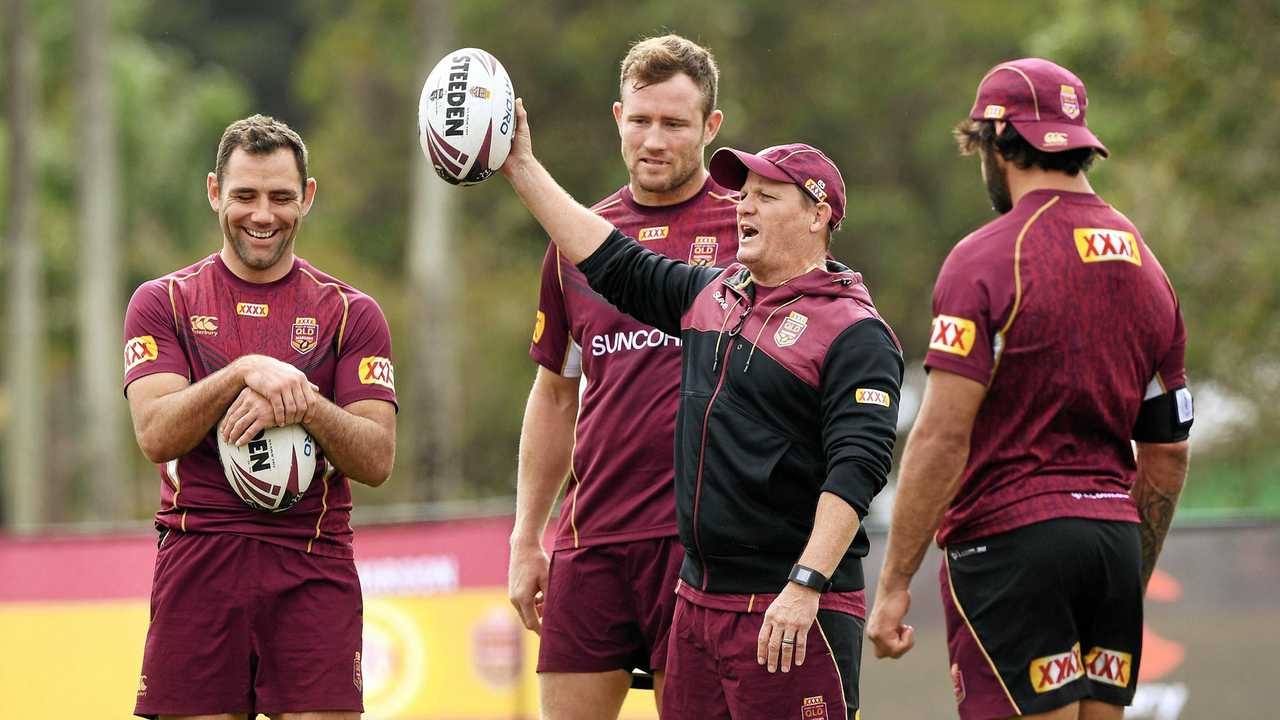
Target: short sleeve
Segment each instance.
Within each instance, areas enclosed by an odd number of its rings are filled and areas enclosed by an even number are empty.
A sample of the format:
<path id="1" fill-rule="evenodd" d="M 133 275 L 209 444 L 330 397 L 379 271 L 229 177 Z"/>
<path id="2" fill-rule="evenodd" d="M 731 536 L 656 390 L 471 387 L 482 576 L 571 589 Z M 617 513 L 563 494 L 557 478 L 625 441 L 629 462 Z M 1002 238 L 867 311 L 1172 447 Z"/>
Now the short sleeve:
<path id="1" fill-rule="evenodd" d="M 580 353 L 572 339 L 570 323 L 566 307 L 561 277 L 560 256 L 555 244 L 549 243 L 542 266 L 539 300 L 529 353 L 538 364 L 562 376 L 572 378 L 581 376 Z"/>
<path id="2" fill-rule="evenodd" d="M 351 298 L 346 326 L 340 344 L 334 383 L 334 403 L 342 407 L 361 400 L 374 399 L 390 402 L 398 407 L 395 391 L 393 361 L 390 331 L 383 312 L 371 297 L 358 294 Z"/>
<path id="3" fill-rule="evenodd" d="M 1001 329 L 993 319 L 992 284 L 983 277 L 978 263 L 968 262 L 959 245 L 947 259 L 938 276 L 933 295 L 933 314 L 925 363 L 927 370 L 939 369 L 963 376 L 986 385 L 990 382 L 996 358 L 1004 340 L 996 335 Z"/>
<path id="4" fill-rule="evenodd" d="M 134 381 L 151 374 L 172 373 L 191 379 L 189 362 L 178 336 L 166 280 L 162 278 L 145 283 L 136 289 L 129 302 L 124 321 L 124 372 L 123 385 L 125 389 Z"/>
<path id="5" fill-rule="evenodd" d="M 1185 363 L 1185 356 L 1187 340 L 1186 330 L 1180 308 L 1175 308 L 1175 324 L 1174 333 L 1168 350 L 1157 366 L 1157 373 L 1164 388 L 1170 390 L 1187 386 Z"/>

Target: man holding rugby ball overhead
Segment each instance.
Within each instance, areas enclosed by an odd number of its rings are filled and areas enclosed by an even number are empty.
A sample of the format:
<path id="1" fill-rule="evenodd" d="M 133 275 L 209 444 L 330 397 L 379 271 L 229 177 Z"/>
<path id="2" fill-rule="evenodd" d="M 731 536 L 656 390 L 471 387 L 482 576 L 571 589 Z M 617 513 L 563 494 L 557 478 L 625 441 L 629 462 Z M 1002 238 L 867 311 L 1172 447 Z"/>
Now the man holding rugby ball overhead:
<path id="1" fill-rule="evenodd" d="M 709 169 L 714 180 L 744 195 L 737 208 L 738 262 L 723 270 L 683 262 L 653 252 L 571 198 L 534 158 L 524 106 L 517 100 L 517 133 L 502 173 L 568 260 L 604 298 L 626 313 L 682 340 L 682 374 L 675 440 L 677 526 L 684 551 L 668 653 L 662 710 L 665 717 L 856 717 L 864 604 L 861 560 L 869 549 L 860 521 L 889 473 L 903 363 L 897 341 L 874 307 L 859 274 L 826 259 L 830 236 L 843 218 L 846 191 L 838 169 L 823 153 L 802 143 L 769 148 L 756 154 L 722 148 L 713 156 Z"/>

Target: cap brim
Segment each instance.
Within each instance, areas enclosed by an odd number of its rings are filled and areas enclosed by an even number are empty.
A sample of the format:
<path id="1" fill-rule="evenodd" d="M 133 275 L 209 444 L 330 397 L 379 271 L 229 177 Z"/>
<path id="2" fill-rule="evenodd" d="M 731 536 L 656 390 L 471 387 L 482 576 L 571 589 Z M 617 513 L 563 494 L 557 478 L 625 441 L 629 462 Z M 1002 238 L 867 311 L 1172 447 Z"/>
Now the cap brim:
<path id="1" fill-rule="evenodd" d="M 1095 148 L 1104 157 L 1109 157 L 1109 151 L 1087 127 L 1068 123 L 1024 121 L 1010 121 L 1023 137 L 1036 148 L 1045 152 L 1058 152 L 1085 147 Z"/>
<path id="2" fill-rule="evenodd" d="M 756 155 L 724 146 L 713 153 L 708 168 L 713 179 L 723 187 L 733 190 L 741 190 L 750 171 L 766 178 L 780 182 L 795 183 L 793 179 L 772 163 Z"/>

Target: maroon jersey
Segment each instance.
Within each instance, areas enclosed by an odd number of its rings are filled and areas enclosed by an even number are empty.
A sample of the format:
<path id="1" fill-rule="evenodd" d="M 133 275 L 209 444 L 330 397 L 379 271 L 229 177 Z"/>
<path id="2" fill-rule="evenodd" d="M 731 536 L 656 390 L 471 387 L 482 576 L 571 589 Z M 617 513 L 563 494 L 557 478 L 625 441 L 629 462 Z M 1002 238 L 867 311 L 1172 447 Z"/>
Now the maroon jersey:
<path id="1" fill-rule="evenodd" d="M 543 263 L 539 309 L 530 354 L 537 363 L 567 378 L 586 376 L 576 428 L 571 475 L 553 549 L 559 549 L 676 535 L 673 486 L 675 420 L 680 379 L 681 341 L 620 312 L 590 288 L 581 272 L 550 245 Z M 637 204 L 626 185 L 592 208 L 623 232 L 655 251 L 696 265 L 723 267 L 735 261 L 737 248 L 736 196 L 708 178 L 702 189 L 685 203 L 654 208 Z"/>
<path id="2" fill-rule="evenodd" d="M 324 396 L 341 407 L 366 398 L 396 403 L 389 330 L 381 310 L 372 298 L 320 271 L 298 257 L 284 278 L 260 285 L 239 279 L 216 253 L 187 268 L 140 285 L 130 301 L 125 321 L 125 385 L 153 373 L 175 373 L 195 384 L 243 355 L 262 354 L 287 362 L 303 370 Z M 282 513 L 268 513 L 248 507 L 227 484 L 219 458 L 215 427 L 191 451 L 161 466 L 161 504 L 155 520 L 160 526 L 193 532 L 232 532 L 318 554 L 351 559 L 350 496 L 348 480 L 319 453 L 311 487 L 297 503 Z"/>
<path id="3" fill-rule="evenodd" d="M 1024 196 L 1012 211 L 974 232 L 954 247 L 939 274 L 934 293 L 934 317 L 926 367 L 959 374 L 989 386 L 976 419 L 961 488 L 937 533 L 940 545 L 983 536 L 1057 517 L 1080 517 L 1137 522 L 1137 510 L 1129 495 L 1136 469 L 1131 440 L 1143 399 L 1185 386 L 1184 354 L 1186 339 L 1177 298 L 1161 266 L 1136 229 L 1124 216 L 1093 195 L 1039 189 Z"/>

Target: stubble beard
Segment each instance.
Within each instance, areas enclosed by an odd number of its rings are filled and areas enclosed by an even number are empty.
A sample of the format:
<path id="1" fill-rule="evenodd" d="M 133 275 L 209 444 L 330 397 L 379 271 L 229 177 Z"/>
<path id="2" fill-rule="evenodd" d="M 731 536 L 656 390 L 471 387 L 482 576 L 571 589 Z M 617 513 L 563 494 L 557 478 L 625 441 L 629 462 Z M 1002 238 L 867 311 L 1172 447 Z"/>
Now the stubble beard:
<path id="1" fill-rule="evenodd" d="M 281 232 L 281 237 L 277 244 L 265 259 L 259 259 L 254 257 L 248 243 L 244 241 L 239 232 L 234 231 L 224 216 L 223 223 L 224 237 L 228 239 L 238 259 L 246 266 L 256 271 L 264 271 L 273 267 L 278 263 L 289 248 L 298 229 L 296 223 L 290 230 L 288 236 Z"/>

